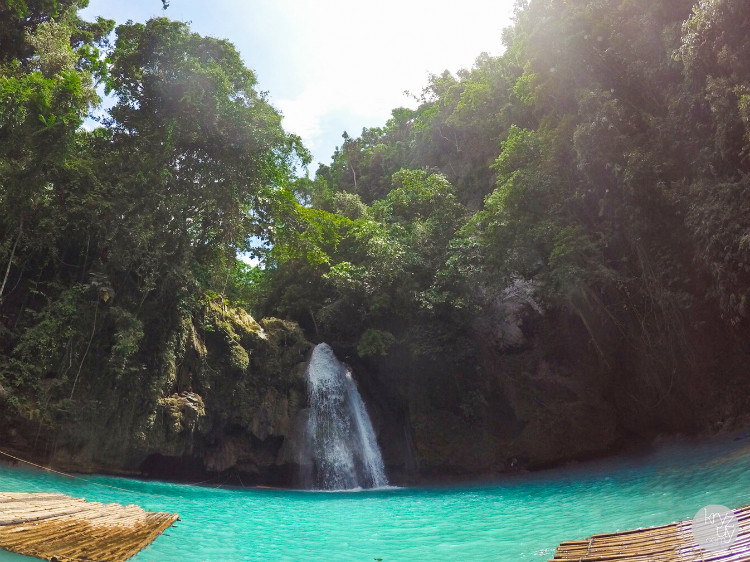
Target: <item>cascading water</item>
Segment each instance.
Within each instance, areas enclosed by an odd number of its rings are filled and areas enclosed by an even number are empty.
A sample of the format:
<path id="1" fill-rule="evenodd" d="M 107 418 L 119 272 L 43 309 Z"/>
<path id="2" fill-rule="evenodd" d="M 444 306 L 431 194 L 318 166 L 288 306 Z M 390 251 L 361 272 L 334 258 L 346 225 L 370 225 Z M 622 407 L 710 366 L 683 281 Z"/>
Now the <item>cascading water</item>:
<path id="1" fill-rule="evenodd" d="M 305 478 L 309 487 L 318 489 L 337 490 L 388 486 L 382 458 L 371 422 L 350 371 L 345 365 L 338 361 L 330 347 L 323 343 L 314 348 L 306 371 L 310 404 L 305 440 L 308 473 Z"/>

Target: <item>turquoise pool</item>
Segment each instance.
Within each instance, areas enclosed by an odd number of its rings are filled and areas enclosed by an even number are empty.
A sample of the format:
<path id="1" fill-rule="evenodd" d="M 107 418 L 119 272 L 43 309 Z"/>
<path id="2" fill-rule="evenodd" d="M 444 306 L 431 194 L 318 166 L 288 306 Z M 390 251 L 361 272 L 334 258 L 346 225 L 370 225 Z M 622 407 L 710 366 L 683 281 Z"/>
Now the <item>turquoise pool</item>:
<path id="1" fill-rule="evenodd" d="M 133 559 L 137 561 L 327 560 L 366 561 L 438 560 L 457 561 L 485 560 L 536 561 L 549 559 L 560 540 L 582 538 L 595 533 L 653 525 L 691 517 L 702 507 L 711 503 L 735 507 L 750 503 L 750 438 L 664 444 L 652 452 L 515 477 L 494 484 L 447 488 L 392 489 L 356 492 L 314 492 L 255 489 L 234 490 L 100 476 L 87 477 L 89 482 L 37 471 L 0 466 L 0 491 L 56 492 L 98 501 L 137 504 L 147 509 L 178 512 L 183 519 Z M 0 550 L 0 560 L 29 560 Z M 120 487 L 115 490 L 98 484 Z"/>

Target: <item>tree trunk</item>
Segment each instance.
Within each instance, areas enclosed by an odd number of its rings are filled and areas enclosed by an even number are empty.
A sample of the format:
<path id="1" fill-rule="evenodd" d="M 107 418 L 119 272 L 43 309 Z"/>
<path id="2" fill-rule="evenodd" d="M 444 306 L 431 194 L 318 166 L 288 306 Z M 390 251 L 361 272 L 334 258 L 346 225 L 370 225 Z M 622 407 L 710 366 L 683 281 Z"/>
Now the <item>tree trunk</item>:
<path id="1" fill-rule="evenodd" d="M 6 269 L 3 281 L 0 287 L 0 298 L 1 300 L 8 279 L 16 249 L 19 241 L 22 234 L 23 228 L 23 219 L 21 218 L 19 222 L 19 227 L 17 236 L 13 246 L 11 252 Z"/>
<path id="2" fill-rule="evenodd" d="M 74 380 L 70 395 L 70 399 L 72 399 L 74 394 L 75 388 L 81 372 L 84 363 L 94 337 L 96 329 L 99 299 L 97 295 L 97 298 L 94 317 L 91 335 L 86 348 L 83 356 L 79 365 L 78 371 Z"/>

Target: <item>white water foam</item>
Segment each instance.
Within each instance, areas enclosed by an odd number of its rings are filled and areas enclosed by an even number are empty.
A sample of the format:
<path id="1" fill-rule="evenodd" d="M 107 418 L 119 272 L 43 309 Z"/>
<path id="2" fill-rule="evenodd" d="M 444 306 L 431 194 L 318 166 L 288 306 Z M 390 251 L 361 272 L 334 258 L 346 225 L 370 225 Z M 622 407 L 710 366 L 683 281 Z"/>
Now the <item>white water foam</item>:
<path id="1" fill-rule="evenodd" d="M 305 442 L 310 471 L 306 479 L 309 486 L 316 489 L 331 490 L 349 490 L 387 487 L 388 483 L 381 454 L 369 416 L 349 369 L 336 358 L 331 348 L 326 344 L 319 344 L 314 348 L 306 372 L 309 393 L 310 409 L 306 431 Z"/>

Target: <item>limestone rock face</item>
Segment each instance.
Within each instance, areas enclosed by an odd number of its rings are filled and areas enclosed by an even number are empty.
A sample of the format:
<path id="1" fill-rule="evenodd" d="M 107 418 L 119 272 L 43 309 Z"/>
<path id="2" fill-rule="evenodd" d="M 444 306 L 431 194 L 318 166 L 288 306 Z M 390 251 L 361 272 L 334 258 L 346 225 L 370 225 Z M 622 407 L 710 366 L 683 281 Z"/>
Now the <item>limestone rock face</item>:
<path id="1" fill-rule="evenodd" d="M 611 390 L 618 371 L 600 360 L 599 345 L 619 345 L 618 340 L 599 337 L 596 345 L 590 345 L 592 329 L 572 317 L 542 310 L 534 300 L 533 285 L 518 281 L 467 325 L 462 341 L 396 341 L 384 356 L 360 357 L 352 343 L 334 344 L 336 355 L 349 363 L 376 433 L 390 482 L 396 485 L 491 478 L 510 471 L 539 468 L 614 451 L 624 434 L 622 416 L 613 405 L 619 396 Z M 312 347 L 297 324 L 271 317 L 257 321 L 241 309 L 230 308 L 218 299 L 192 318 L 174 318 L 161 339 L 143 354 L 143 364 L 114 378 L 82 373 L 76 400 L 62 399 L 44 427 L 35 417 L 23 426 L 10 416 L 8 392 L 0 386 L 0 443 L 63 470 L 133 474 L 195 482 L 215 481 L 239 485 L 299 486 L 308 406 L 305 364 Z"/>
<path id="2" fill-rule="evenodd" d="M 420 471 L 427 478 L 443 479 L 447 477 L 494 477 L 504 472 L 548 466 L 569 460 L 605 453 L 613 447 L 619 435 L 615 418 L 600 395 L 567 375 L 563 367 L 551 364 L 539 357 L 535 348 L 509 356 L 495 356 L 483 373 L 484 392 L 468 392 L 460 399 L 451 404 L 416 402 L 411 408 L 411 423 Z"/>
<path id="3" fill-rule="evenodd" d="M 298 414 L 305 408 L 306 394 L 304 367 L 311 345 L 296 324 L 273 318 L 256 321 L 243 310 L 229 307 L 218 301 L 209 303 L 202 316 L 184 319 L 170 338 L 158 376 L 149 377 L 159 386 L 144 400 L 121 394 L 117 396 L 118 406 L 114 408 L 98 395 L 101 412 L 85 411 L 80 415 L 86 422 L 67 422 L 48 461 L 59 468 L 87 472 L 107 472 L 145 475 L 150 477 L 202 481 L 212 477 L 238 484 L 294 485 L 297 474 L 298 446 L 303 439 L 295 433 L 305 429 Z"/>
<path id="4" fill-rule="evenodd" d="M 298 441 L 294 419 L 305 404 L 304 363 L 310 346 L 296 324 L 272 318 L 257 322 L 243 310 L 210 307 L 201 331 L 191 329 L 185 352 L 186 361 L 178 371 L 179 387 L 186 389 L 158 399 L 155 421 L 148 428 L 143 448 L 148 456 L 159 455 L 159 462 L 151 463 L 151 475 L 157 475 L 161 466 L 167 472 L 175 462 L 188 462 L 199 473 L 214 474 L 233 473 L 244 485 L 253 483 L 294 485 L 294 465 L 299 455 L 288 443 Z"/>
<path id="5" fill-rule="evenodd" d="M 192 392 L 185 392 L 160 398 L 157 403 L 156 420 L 149 441 L 149 450 L 164 455 L 177 457 L 192 453 L 195 438 L 205 429 L 206 421 L 206 415 L 204 403 L 202 397 Z"/>
<path id="6" fill-rule="evenodd" d="M 417 357 L 411 348 L 394 346 L 389 356 L 355 367 L 359 386 L 378 432 L 389 477 L 396 484 L 440 482 L 494 478 L 508 472 L 546 467 L 572 460 L 601 455 L 615 450 L 623 434 L 615 412 L 606 395 L 607 389 L 595 351 L 570 357 L 566 350 L 582 348 L 579 341 L 586 334 L 567 328 L 560 318 L 548 319 L 546 313 L 533 301 L 533 293 L 527 285 L 519 282 L 489 309 L 483 311 L 472 324 L 473 333 L 465 348 L 472 350 L 461 357 L 454 351 L 432 351 Z"/>
<path id="7" fill-rule="evenodd" d="M 265 394 L 261 400 L 259 409 L 253 416 L 250 428 L 253 435 L 262 441 L 271 435 L 284 435 L 288 434 L 290 428 L 289 407 L 289 398 L 286 396 L 279 396 L 279 392 L 274 389 L 269 389 Z"/>
<path id="8" fill-rule="evenodd" d="M 275 463 L 277 467 L 292 466 L 296 467 L 300 463 L 301 453 L 305 445 L 304 438 L 308 416 L 308 408 L 297 410 L 297 412 L 291 420 L 291 424 L 289 430 L 286 434 L 282 445 L 275 459 Z"/>

